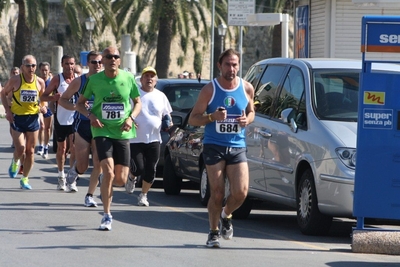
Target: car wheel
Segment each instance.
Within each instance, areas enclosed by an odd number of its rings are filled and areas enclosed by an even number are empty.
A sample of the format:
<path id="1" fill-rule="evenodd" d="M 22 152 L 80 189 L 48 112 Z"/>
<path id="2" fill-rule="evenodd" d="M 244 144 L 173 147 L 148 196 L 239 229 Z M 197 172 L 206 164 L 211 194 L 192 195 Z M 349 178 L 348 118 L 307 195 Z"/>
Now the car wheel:
<path id="1" fill-rule="evenodd" d="M 247 197 L 240 207 L 233 212 L 233 218 L 236 219 L 246 219 L 249 215 L 252 209 L 253 201 L 253 200 Z"/>
<path id="2" fill-rule="evenodd" d="M 200 200 L 202 205 L 205 206 L 207 206 L 209 198 L 210 198 L 210 190 L 208 182 L 208 177 L 206 169 L 207 168 L 203 165 L 201 168 L 201 173 L 199 189 Z"/>
<path id="3" fill-rule="evenodd" d="M 326 234 L 329 230 L 332 223 L 332 217 L 322 214 L 319 210 L 318 206 L 315 186 L 314 179 L 311 169 L 308 169 L 302 174 L 300 182 L 297 189 L 297 221 L 299 226 L 302 233 L 306 235 L 322 235 Z"/>
<path id="4" fill-rule="evenodd" d="M 163 173 L 163 182 L 164 192 L 168 195 L 177 195 L 180 193 L 182 184 L 182 179 L 176 175 L 171 158 L 172 157 L 168 154 L 165 159 Z"/>

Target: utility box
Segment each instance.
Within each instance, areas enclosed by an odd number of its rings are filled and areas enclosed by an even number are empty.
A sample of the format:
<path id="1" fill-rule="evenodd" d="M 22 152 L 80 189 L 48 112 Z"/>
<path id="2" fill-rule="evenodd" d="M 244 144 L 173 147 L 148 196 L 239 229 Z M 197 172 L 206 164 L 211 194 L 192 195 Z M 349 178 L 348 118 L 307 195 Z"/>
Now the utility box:
<path id="1" fill-rule="evenodd" d="M 400 219 L 400 64 L 400 54 L 393 56 L 393 61 L 368 60 L 368 53 L 381 52 L 400 53 L 400 16 L 363 16 L 362 21 L 362 36 L 361 47 L 363 66 L 360 81 L 357 139 L 357 159 L 355 178 L 353 215 L 357 218 L 357 228 L 364 228 L 364 218 Z"/>
<path id="2" fill-rule="evenodd" d="M 88 66 L 87 57 L 87 56 L 89 53 L 89 51 L 81 51 L 80 54 L 80 60 L 81 66 Z"/>

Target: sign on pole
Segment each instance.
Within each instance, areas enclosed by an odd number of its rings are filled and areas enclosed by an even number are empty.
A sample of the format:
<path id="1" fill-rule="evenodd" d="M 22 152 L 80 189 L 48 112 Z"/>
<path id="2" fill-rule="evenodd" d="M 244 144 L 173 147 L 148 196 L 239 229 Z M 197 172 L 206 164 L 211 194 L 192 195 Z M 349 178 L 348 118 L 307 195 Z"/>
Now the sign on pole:
<path id="1" fill-rule="evenodd" d="M 228 25 L 231 26 L 249 26 L 249 24 L 247 20 L 247 15 L 256 13 L 255 12 L 255 0 L 229 0 L 228 3 Z"/>

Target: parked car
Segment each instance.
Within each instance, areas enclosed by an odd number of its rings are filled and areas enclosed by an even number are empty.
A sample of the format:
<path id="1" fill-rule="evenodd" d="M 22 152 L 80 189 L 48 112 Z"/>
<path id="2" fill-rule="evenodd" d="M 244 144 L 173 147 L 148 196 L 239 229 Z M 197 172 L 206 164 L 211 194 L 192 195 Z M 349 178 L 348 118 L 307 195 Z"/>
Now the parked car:
<path id="1" fill-rule="evenodd" d="M 156 86 L 157 89 L 163 92 L 167 97 L 169 101 L 173 111 L 171 114 L 173 123 L 178 126 L 182 123 L 183 119 L 189 111 L 193 106 L 196 101 L 201 90 L 203 86 L 209 82 L 209 80 L 201 80 L 200 82 L 196 79 L 158 79 Z M 164 167 L 164 154 L 165 146 L 170 137 L 169 132 L 161 131 L 162 143 L 160 149 L 160 159 L 158 163 L 158 167 Z"/>
<path id="2" fill-rule="evenodd" d="M 333 217 L 352 217 L 354 181 L 356 162 L 356 135 L 357 129 L 359 80 L 362 61 L 352 60 L 324 59 L 301 59 L 275 58 L 261 61 L 253 65 L 248 71 L 244 79 L 252 83 L 255 89 L 255 96 L 254 100 L 256 112 L 255 120 L 246 129 L 250 178 L 248 198 L 239 210 L 239 217 L 245 217 L 251 212 L 251 199 L 256 199 L 278 203 L 296 210 L 298 224 L 302 233 L 309 235 L 325 234 L 330 228 Z M 209 195 L 206 173 L 202 157 L 204 127 L 195 127 L 188 124 L 186 119 L 183 123 L 172 135 L 165 150 L 164 189 L 166 194 L 179 194 L 182 178 L 189 179 L 199 183 L 200 199 L 203 204 L 207 203 Z M 374 71 L 389 70 L 400 72 L 400 67 L 384 64 L 373 64 Z"/>

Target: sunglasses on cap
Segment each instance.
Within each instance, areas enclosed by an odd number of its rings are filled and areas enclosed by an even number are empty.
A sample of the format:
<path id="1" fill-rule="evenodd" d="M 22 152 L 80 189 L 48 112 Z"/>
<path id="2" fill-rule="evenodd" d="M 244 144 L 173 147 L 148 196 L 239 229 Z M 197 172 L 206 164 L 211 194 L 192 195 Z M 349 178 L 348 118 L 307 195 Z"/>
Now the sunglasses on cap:
<path id="1" fill-rule="evenodd" d="M 34 68 L 38 65 L 34 64 L 25 64 L 25 67 L 29 68 L 33 67 L 31 68 Z"/>
<path id="2" fill-rule="evenodd" d="M 110 59 L 114 58 L 115 59 L 119 59 L 120 57 L 120 55 L 118 55 L 114 54 L 116 55 L 108 54 L 105 56 L 105 58 Z"/>
<path id="3" fill-rule="evenodd" d="M 90 63 L 93 64 L 102 64 L 101 61 L 102 60 L 97 61 L 95 60 L 91 60 Z"/>

